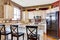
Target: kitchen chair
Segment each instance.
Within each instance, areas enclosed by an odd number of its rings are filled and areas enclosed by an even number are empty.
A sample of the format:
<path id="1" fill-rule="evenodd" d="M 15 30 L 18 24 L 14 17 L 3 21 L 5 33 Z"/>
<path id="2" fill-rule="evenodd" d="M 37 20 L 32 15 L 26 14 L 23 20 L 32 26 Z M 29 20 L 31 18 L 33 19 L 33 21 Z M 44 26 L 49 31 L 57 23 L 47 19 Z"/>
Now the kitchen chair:
<path id="1" fill-rule="evenodd" d="M 38 26 L 26 26 L 27 38 L 27 40 L 30 40 L 28 39 L 33 40 L 37 40 L 38 39 L 39 40 L 39 35 L 37 33 Z"/>
<path id="2" fill-rule="evenodd" d="M 23 36 L 23 40 L 24 40 L 24 33 L 20 32 L 18 32 L 18 25 L 10 25 L 11 33 L 11 40 L 13 40 L 13 37 L 17 37 L 17 40 L 19 40 L 19 37 L 22 36 Z"/>
<path id="3" fill-rule="evenodd" d="M 1 40 L 1 35 L 4 35 L 5 37 L 6 38 L 3 40 L 7 40 L 6 39 L 8 40 L 8 36 L 11 32 L 7 31 L 6 32 L 6 28 L 5 25 L 1 24 L 0 25 L 0 40 Z"/>

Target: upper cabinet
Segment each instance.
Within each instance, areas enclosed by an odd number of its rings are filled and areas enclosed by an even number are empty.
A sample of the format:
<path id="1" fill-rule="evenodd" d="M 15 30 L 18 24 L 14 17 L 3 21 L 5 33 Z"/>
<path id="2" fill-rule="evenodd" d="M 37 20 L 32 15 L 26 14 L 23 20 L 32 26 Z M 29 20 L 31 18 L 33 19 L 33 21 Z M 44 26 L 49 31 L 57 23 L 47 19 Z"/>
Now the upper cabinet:
<path id="1" fill-rule="evenodd" d="M 49 13 L 59 11 L 59 7 L 58 6 L 47 10 L 46 9 L 46 13 Z"/>
<path id="2" fill-rule="evenodd" d="M 4 5 L 4 0 L 0 0 L 0 6 L 3 5 Z"/>
<path id="3" fill-rule="evenodd" d="M 0 0 L 0 18 L 4 18 L 4 0 Z"/>
<path id="4" fill-rule="evenodd" d="M 13 12 L 13 6 L 8 5 L 4 5 L 4 17 L 5 19 L 9 19 L 13 18 L 13 14 L 14 10 Z"/>
<path id="5" fill-rule="evenodd" d="M 13 8 L 10 4 L 10 0 L 0 0 L 0 18 L 6 19 L 5 18 L 7 19 L 12 18 L 13 10 Z"/>

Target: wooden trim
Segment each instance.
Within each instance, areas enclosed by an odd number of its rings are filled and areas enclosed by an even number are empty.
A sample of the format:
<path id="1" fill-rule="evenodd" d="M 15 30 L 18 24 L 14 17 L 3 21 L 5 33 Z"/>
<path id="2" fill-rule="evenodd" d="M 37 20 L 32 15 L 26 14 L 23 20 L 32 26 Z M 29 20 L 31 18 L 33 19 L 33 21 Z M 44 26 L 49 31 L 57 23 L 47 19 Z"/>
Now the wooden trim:
<path id="1" fill-rule="evenodd" d="M 7 5 L 7 4 L 10 5 L 10 1 L 12 0 L 4 0 L 4 4 Z"/>
<path id="2" fill-rule="evenodd" d="M 38 8 L 40 7 L 41 8 L 50 6 L 52 4 L 45 4 L 43 5 L 37 5 L 35 6 L 23 7 L 23 9 L 35 8 L 39 7 Z"/>
<path id="3" fill-rule="evenodd" d="M 59 6 L 59 1 L 55 1 L 57 2 L 52 3 L 52 6 L 53 8 Z"/>
<path id="4" fill-rule="evenodd" d="M 37 9 L 29 9 L 26 11 L 35 11 Z"/>
<path id="5" fill-rule="evenodd" d="M 36 8 L 31 9 L 27 9 L 27 11 L 36 11 L 41 10 L 45 10 L 50 9 L 48 7 L 44 8 L 46 7 L 42 8 L 38 8 L 38 10 L 36 10 Z M 26 10 L 21 10 L 24 11 Z"/>
<path id="6" fill-rule="evenodd" d="M 58 29 L 59 27 L 58 31 L 58 35 L 60 40 L 60 0 L 59 1 L 59 24 L 58 24 L 59 26 Z"/>
<path id="7" fill-rule="evenodd" d="M 4 18 L 4 6 L 2 5 L 0 5 L 0 18 Z"/>
<path id="8" fill-rule="evenodd" d="M 51 4 L 46 4 L 44 5 L 39 5 L 35 6 L 23 7 L 22 11 L 26 11 L 24 10 L 31 11 L 37 11 L 36 8 L 38 8 L 40 10 L 45 10 L 49 9 L 50 6 L 51 8 Z M 43 8 L 48 8 L 46 9 Z"/>
<path id="9" fill-rule="evenodd" d="M 12 5 L 17 7 L 21 9 L 22 8 L 24 8 L 22 6 L 12 1 L 11 2 Z"/>
<path id="10" fill-rule="evenodd" d="M 59 36 L 59 40 L 60 38 L 60 0 L 59 1 L 59 32 L 58 30 Z"/>
<path id="11" fill-rule="evenodd" d="M 50 8 L 48 8 L 39 8 L 39 10 L 46 10 Z"/>

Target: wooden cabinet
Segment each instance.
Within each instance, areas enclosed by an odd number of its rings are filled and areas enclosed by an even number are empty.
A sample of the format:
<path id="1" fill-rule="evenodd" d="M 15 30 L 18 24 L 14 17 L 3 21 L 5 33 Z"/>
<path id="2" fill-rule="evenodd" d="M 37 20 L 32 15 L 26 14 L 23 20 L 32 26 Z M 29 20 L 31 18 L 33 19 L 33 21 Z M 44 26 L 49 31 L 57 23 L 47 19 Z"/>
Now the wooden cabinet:
<path id="1" fill-rule="evenodd" d="M 2 5 L 0 5 L 0 18 L 4 18 L 4 6 Z"/>
<path id="2" fill-rule="evenodd" d="M 0 18 L 4 18 L 4 0 L 0 0 Z"/>
<path id="3" fill-rule="evenodd" d="M 59 39 L 60 37 L 60 9 L 59 11 Z M 60 0 L 59 1 L 59 10 L 60 8 Z"/>
<path id="4" fill-rule="evenodd" d="M 60 10 L 59 12 L 59 39 L 60 37 Z"/>
<path id="5" fill-rule="evenodd" d="M 8 0 L 0 0 L 0 18 L 4 18 L 4 5 L 8 5 L 10 1 Z"/>

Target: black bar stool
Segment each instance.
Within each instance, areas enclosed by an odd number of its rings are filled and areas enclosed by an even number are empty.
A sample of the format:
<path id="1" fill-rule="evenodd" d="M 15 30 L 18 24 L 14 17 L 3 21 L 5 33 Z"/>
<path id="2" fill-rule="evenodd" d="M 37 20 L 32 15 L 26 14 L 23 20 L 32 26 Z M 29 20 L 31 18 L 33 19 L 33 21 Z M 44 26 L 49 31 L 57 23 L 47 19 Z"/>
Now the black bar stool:
<path id="1" fill-rule="evenodd" d="M 39 36 L 41 35 L 37 34 L 37 30 L 38 26 L 26 26 L 27 38 L 27 40 L 37 40 L 38 39 L 39 40 Z"/>
<path id="2" fill-rule="evenodd" d="M 6 32 L 6 28 L 5 25 L 1 24 L 0 25 L 0 40 L 1 40 L 1 35 L 4 35 L 5 37 L 6 38 L 3 40 L 7 40 L 6 39 L 8 40 L 8 36 L 11 32 L 7 31 Z"/>
<path id="3" fill-rule="evenodd" d="M 13 36 L 18 38 L 16 39 L 19 40 L 19 37 L 22 36 L 23 36 L 23 40 L 24 40 L 24 33 L 20 32 L 18 32 L 18 25 L 10 25 L 11 33 L 11 40 L 13 40 Z"/>

